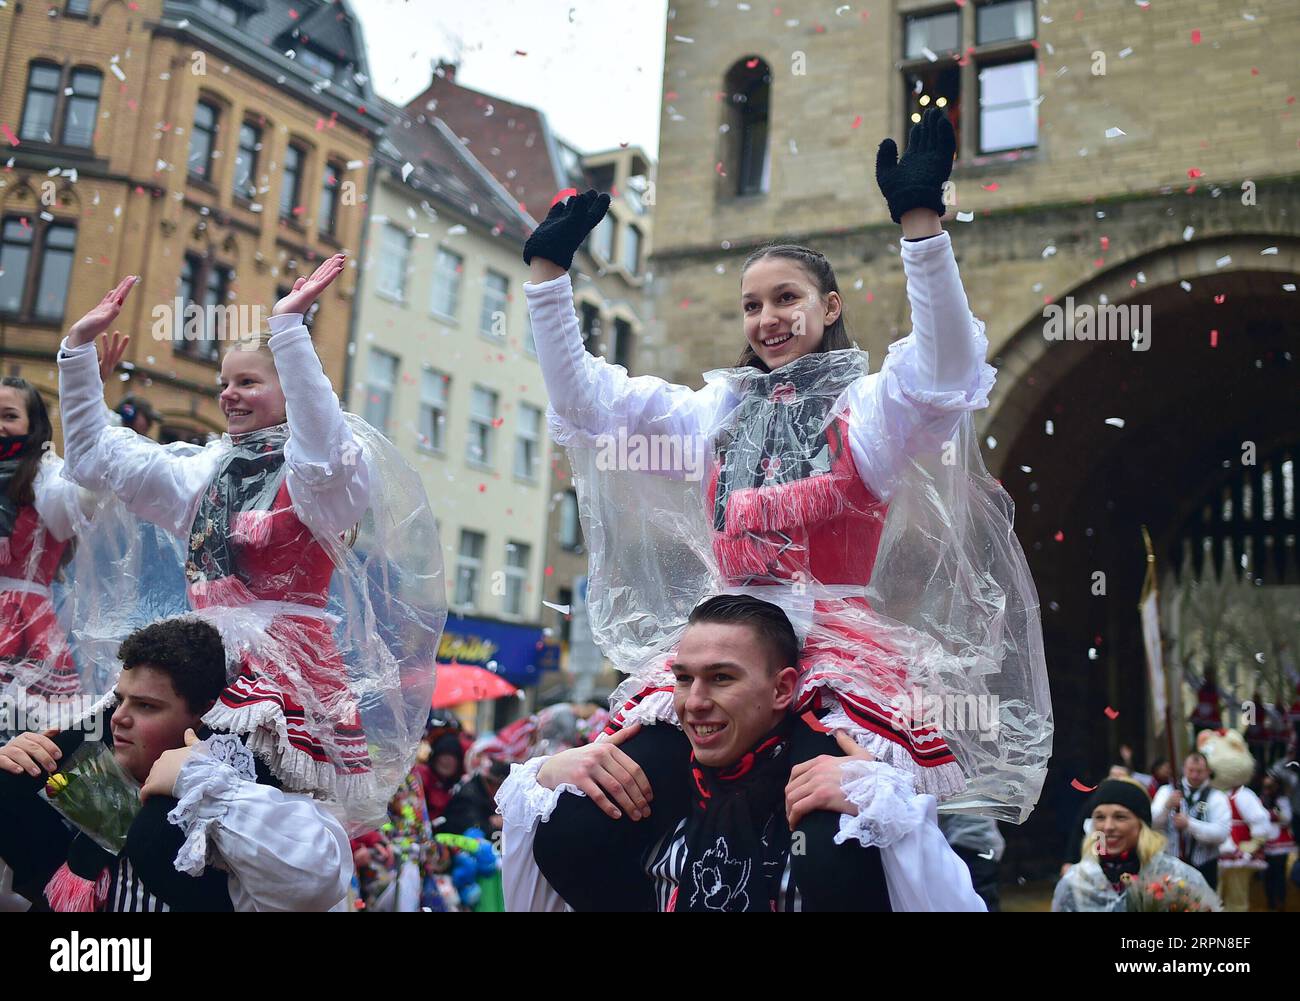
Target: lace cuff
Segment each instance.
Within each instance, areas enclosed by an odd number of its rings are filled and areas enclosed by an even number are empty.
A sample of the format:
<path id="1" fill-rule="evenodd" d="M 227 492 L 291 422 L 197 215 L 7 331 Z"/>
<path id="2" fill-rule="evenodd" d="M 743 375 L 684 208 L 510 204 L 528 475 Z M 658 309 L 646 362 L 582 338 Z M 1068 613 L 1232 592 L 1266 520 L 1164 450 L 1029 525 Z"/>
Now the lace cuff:
<path id="1" fill-rule="evenodd" d="M 540 756 L 521 764 L 513 764 L 510 774 L 502 784 L 496 795 L 498 810 L 507 824 L 531 830 L 537 821 L 546 822 L 558 803 L 561 793 L 568 792 L 585 797 L 582 791 L 572 784 L 563 783 L 553 790 L 541 786 L 537 779 L 537 773 L 550 756 Z"/>
<path id="2" fill-rule="evenodd" d="M 198 877 L 209 864 L 208 828 L 223 818 L 228 810 L 231 796 L 245 778 L 253 770 L 251 753 L 233 736 L 222 735 L 211 740 L 214 746 L 205 751 L 200 744 L 181 768 L 174 787 L 179 802 L 168 815 L 168 820 L 182 829 L 187 836 L 174 861 L 176 870 Z M 231 743 L 238 746 L 238 752 L 231 747 Z"/>
<path id="3" fill-rule="evenodd" d="M 841 792 L 858 809 L 857 816 L 841 814 L 840 828 L 834 839 L 835 844 L 842 844 L 854 838 L 864 847 L 889 847 L 917 829 L 925 820 L 926 812 L 922 800 L 913 791 L 910 777 L 882 761 L 853 759 L 841 763 Z"/>

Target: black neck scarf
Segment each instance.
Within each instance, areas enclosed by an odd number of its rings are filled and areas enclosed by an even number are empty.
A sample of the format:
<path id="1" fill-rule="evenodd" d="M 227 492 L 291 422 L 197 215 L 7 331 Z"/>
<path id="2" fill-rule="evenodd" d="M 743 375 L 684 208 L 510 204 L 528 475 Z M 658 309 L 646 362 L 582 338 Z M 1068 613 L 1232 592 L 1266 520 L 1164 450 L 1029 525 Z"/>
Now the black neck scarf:
<path id="1" fill-rule="evenodd" d="M 10 486 L 24 459 L 29 445 L 29 435 L 13 436 L 0 435 L 0 538 L 9 538 L 12 534 L 18 514 L 18 506 L 9 495 Z"/>
<path id="2" fill-rule="evenodd" d="M 693 798 L 685 830 L 686 852 L 675 909 L 679 911 L 743 911 L 766 912 L 775 911 L 791 840 L 785 812 L 785 790 L 791 771 L 790 735 L 796 718 L 788 715 L 736 764 L 717 769 L 698 764 L 692 753 Z"/>
<path id="3" fill-rule="evenodd" d="M 1102 855 L 1097 857 L 1103 873 L 1114 889 L 1121 892 L 1126 886 L 1122 878 L 1125 873 L 1136 877 L 1140 869 L 1140 862 L 1136 848 L 1116 855 Z"/>
<path id="4" fill-rule="evenodd" d="M 231 576 L 238 572 L 231 535 L 235 514 L 254 510 L 270 510 L 283 481 L 284 469 L 284 446 L 288 437 L 288 425 L 278 425 L 249 433 L 232 440 L 232 446 L 204 494 L 192 525 L 186 574 L 191 583 L 215 580 Z"/>
<path id="5" fill-rule="evenodd" d="M 867 373 L 867 356 L 856 348 L 806 355 L 768 374 L 755 367 L 728 371 L 725 377 L 733 393 L 742 399 L 717 445 L 720 467 L 714 514 L 715 531 L 724 531 L 727 495 L 733 490 L 785 484 L 830 472 L 836 456 L 826 432 L 832 408 L 843 391 L 854 381 Z"/>

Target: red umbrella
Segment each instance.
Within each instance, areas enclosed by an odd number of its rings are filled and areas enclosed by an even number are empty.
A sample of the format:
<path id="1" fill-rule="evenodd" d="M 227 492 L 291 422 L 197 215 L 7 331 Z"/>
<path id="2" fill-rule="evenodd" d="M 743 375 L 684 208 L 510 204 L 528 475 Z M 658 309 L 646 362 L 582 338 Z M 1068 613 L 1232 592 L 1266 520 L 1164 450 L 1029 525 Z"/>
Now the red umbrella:
<path id="1" fill-rule="evenodd" d="M 518 689 L 500 676 L 480 667 L 454 663 L 450 664 L 438 664 L 436 668 L 436 684 L 431 703 L 431 708 L 442 708 L 456 705 L 514 695 Z"/>

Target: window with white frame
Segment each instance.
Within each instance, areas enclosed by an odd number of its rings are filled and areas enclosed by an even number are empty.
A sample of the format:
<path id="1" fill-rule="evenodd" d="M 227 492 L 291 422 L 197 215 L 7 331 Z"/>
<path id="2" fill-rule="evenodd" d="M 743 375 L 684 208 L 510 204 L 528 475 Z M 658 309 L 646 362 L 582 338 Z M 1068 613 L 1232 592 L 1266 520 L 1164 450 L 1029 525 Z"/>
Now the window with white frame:
<path id="1" fill-rule="evenodd" d="M 641 254 L 642 236 L 639 228 L 633 225 L 628 225 L 625 230 L 623 244 L 623 263 L 628 272 L 634 276 L 639 274 L 641 265 Z"/>
<path id="2" fill-rule="evenodd" d="M 472 388 L 466 458 L 470 463 L 483 466 L 491 465 L 493 461 L 495 428 L 498 423 L 497 415 L 498 393 L 477 385 Z"/>
<path id="3" fill-rule="evenodd" d="M 516 476 L 531 480 L 536 480 L 541 451 L 542 410 L 526 404 L 521 404 L 519 409 L 514 472 Z"/>
<path id="4" fill-rule="evenodd" d="M 508 280 L 506 276 L 489 269 L 485 274 L 483 284 L 483 295 L 479 327 L 481 334 L 493 337 L 503 337 L 505 332 L 505 319 L 508 290 Z"/>
<path id="5" fill-rule="evenodd" d="M 614 218 L 612 213 L 607 212 L 593 232 L 591 239 L 591 245 L 595 256 L 603 262 L 612 263 L 614 258 L 615 228 Z"/>
<path id="6" fill-rule="evenodd" d="M 486 541 L 483 533 L 462 529 L 458 553 L 454 604 L 460 607 L 472 607 L 476 605 L 482 572 L 482 560 Z"/>
<path id="7" fill-rule="evenodd" d="M 364 417 L 367 422 L 384 433 L 388 434 L 394 393 L 396 386 L 399 360 L 397 356 L 381 350 L 372 348 L 369 354 Z"/>
<path id="8" fill-rule="evenodd" d="M 440 246 L 436 258 L 433 281 L 431 308 L 434 313 L 454 318 L 458 313 L 463 265 L 463 256 Z"/>
<path id="9" fill-rule="evenodd" d="M 531 547 L 523 543 L 512 541 L 506 544 L 505 584 L 506 588 L 504 607 L 506 614 L 518 616 L 524 614 L 524 597 L 526 588 L 531 551 Z"/>
<path id="10" fill-rule="evenodd" d="M 419 428 L 420 442 L 424 447 L 440 452 L 445 451 L 445 429 L 450 383 L 450 376 L 430 368 L 422 370 L 420 424 Z"/>
<path id="11" fill-rule="evenodd" d="M 404 301 L 411 248 L 411 236 L 405 231 L 388 223 L 384 228 L 382 233 L 378 266 L 377 287 L 380 292 L 390 297 Z"/>
<path id="12" fill-rule="evenodd" d="M 582 541 L 578 502 L 576 494 L 572 489 L 564 493 L 561 500 L 561 506 L 559 522 L 559 540 L 562 547 L 570 551 L 575 551 L 581 549 Z"/>

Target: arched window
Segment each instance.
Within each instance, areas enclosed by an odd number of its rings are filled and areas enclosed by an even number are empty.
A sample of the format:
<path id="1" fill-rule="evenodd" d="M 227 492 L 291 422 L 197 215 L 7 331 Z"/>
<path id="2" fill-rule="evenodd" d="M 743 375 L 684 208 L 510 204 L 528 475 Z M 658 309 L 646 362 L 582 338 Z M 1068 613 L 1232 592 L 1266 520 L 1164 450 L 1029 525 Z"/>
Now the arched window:
<path id="1" fill-rule="evenodd" d="M 734 193 L 738 195 L 762 194 L 768 190 L 770 170 L 769 155 L 769 124 L 771 69 L 762 58 L 749 56 L 737 61 L 727 72 L 725 80 L 728 108 L 725 136 L 727 155 L 724 160 L 728 177 L 734 181 Z"/>

